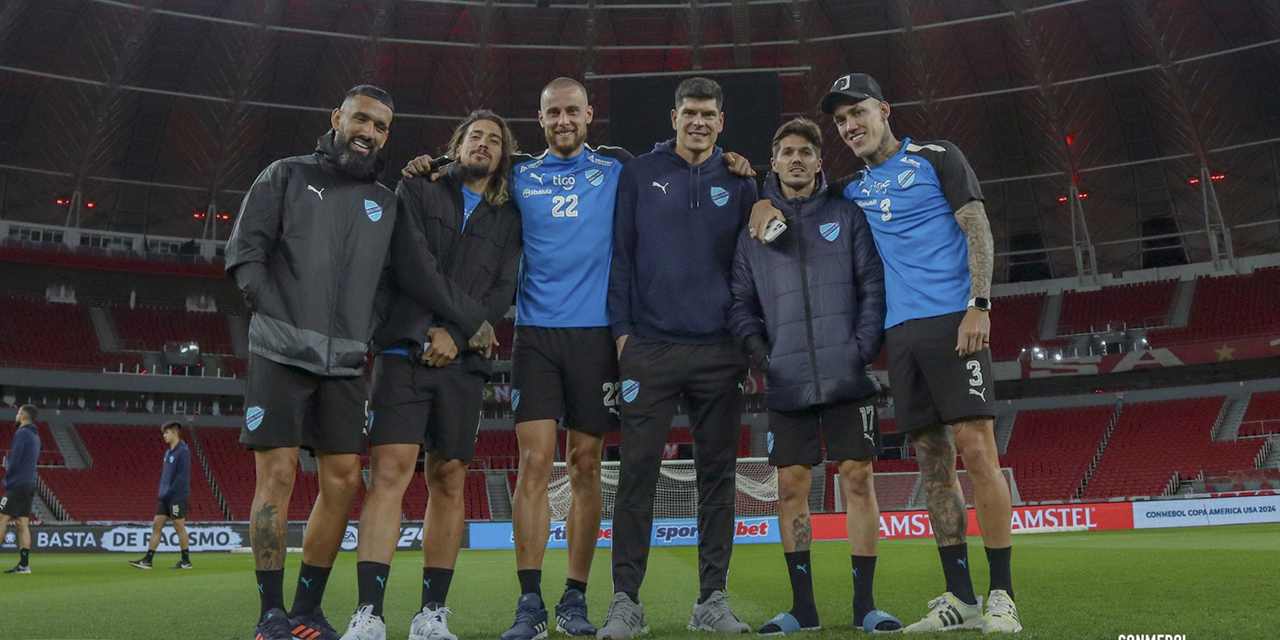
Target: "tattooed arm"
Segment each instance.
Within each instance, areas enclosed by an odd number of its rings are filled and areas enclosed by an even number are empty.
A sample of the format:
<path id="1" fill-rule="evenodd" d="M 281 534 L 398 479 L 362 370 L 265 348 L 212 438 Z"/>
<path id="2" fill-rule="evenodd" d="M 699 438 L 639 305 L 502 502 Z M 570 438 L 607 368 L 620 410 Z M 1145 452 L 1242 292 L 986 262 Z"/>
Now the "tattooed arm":
<path id="1" fill-rule="evenodd" d="M 970 297 L 990 298 L 990 294 L 994 259 L 994 246 L 990 227 L 983 202 L 979 200 L 971 200 L 955 211 L 956 220 L 965 236 L 968 247 L 968 265 L 971 281 Z M 970 307 L 961 323 L 957 338 L 957 351 L 962 357 L 989 347 L 990 331 L 989 312 Z"/>

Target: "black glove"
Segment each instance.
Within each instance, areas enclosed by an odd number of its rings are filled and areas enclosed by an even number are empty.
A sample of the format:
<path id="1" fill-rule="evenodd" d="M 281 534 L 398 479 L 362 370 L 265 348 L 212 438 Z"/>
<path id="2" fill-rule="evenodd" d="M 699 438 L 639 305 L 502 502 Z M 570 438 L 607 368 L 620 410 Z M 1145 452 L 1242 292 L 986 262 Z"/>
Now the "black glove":
<path id="1" fill-rule="evenodd" d="M 758 334 L 753 334 L 746 339 L 743 344 L 743 350 L 747 353 L 751 360 L 762 373 L 766 373 L 769 369 L 770 363 L 770 348 L 762 336 Z"/>

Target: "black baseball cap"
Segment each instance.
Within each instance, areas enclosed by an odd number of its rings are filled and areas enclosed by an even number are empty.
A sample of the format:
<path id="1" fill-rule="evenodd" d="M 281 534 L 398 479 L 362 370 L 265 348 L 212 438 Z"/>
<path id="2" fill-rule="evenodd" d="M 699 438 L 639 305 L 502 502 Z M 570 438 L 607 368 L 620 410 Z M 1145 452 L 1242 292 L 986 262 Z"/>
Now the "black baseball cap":
<path id="1" fill-rule="evenodd" d="M 837 101 L 843 98 L 851 99 L 856 103 L 872 97 L 880 101 L 884 100 L 882 90 L 876 80 L 867 74 L 857 73 L 851 73 L 842 76 L 833 83 L 828 93 L 822 98 L 821 105 L 822 112 L 829 115 L 833 113 Z"/>

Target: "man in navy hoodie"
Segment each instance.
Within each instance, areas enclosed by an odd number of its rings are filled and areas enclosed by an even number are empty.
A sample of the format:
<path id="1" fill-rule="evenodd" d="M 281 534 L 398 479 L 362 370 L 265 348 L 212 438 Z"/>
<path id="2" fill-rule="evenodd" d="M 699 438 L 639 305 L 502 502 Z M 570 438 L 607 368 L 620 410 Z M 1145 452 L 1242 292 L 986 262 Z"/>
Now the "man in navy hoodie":
<path id="1" fill-rule="evenodd" d="M 743 229 L 735 258 L 730 328 L 739 343 L 767 376 L 768 459 L 778 470 L 778 521 L 793 594 L 793 607 L 763 625 L 760 634 L 776 634 L 821 628 L 813 593 L 810 547 L 813 535 L 808 502 L 813 467 L 826 459 L 839 464 L 841 489 L 846 503 L 854 586 L 853 624 L 868 631 L 892 631 L 903 627 L 899 620 L 876 608 L 872 591 L 879 532 L 879 514 L 871 462 L 880 451 L 875 384 L 865 371 L 881 349 L 885 311 L 884 271 L 869 224 L 854 204 L 829 187 L 821 168 L 821 131 L 814 122 L 799 117 L 781 126 L 773 138 L 773 172 L 765 179 L 765 197 L 786 213 L 791 226 L 770 244 L 758 243 Z"/>
<path id="2" fill-rule="evenodd" d="M 3 573 L 10 574 L 30 574 L 29 557 L 31 542 L 29 525 L 36 485 L 36 468 L 41 445 L 35 421 L 38 411 L 34 405 L 28 404 L 20 408 L 15 418 L 15 432 L 3 482 L 4 496 L 0 498 L 0 539 L 5 535 L 9 521 L 13 518 L 18 530 L 19 564 Z"/>
<path id="3" fill-rule="evenodd" d="M 172 521 L 177 534 L 182 558 L 170 569 L 192 569 L 189 554 L 189 536 L 185 526 L 190 494 L 190 451 L 181 436 L 182 425 L 176 421 L 169 421 L 161 427 L 162 438 L 168 447 L 164 454 L 158 494 L 158 503 L 147 553 L 144 557 L 128 564 L 141 569 L 151 569 L 153 558 L 159 544 L 163 526 L 168 521 Z"/>
<path id="4" fill-rule="evenodd" d="M 631 638 L 647 630 L 638 595 L 647 564 L 656 488 L 665 440 L 682 395 L 690 408 L 699 487 L 698 509 L 700 596 L 694 606 L 689 628 L 738 634 L 751 631 L 729 608 L 724 593 L 733 540 L 736 454 L 742 406 L 739 385 L 746 375 L 746 360 L 729 335 L 728 316 L 732 300 L 729 283 L 736 241 L 758 192 L 755 181 L 730 174 L 715 143 L 724 123 L 722 90 L 713 80 L 692 77 L 679 85 L 670 118 L 677 137 L 630 161 L 622 172 L 617 198 L 608 300 L 611 328 L 619 353 L 622 455 L 613 526 L 629 535 L 613 537 L 614 598 L 597 638 Z"/>

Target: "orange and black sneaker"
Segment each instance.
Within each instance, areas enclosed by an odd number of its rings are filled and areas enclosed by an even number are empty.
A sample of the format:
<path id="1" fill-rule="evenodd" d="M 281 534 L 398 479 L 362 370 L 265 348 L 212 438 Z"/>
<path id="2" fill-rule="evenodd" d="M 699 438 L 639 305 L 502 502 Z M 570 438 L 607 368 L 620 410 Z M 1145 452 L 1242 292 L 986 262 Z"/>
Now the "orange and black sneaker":
<path id="1" fill-rule="evenodd" d="M 292 638 L 296 640 L 339 640 L 340 636 L 327 620 L 321 608 L 317 607 L 312 613 L 292 617 L 289 622 Z"/>

